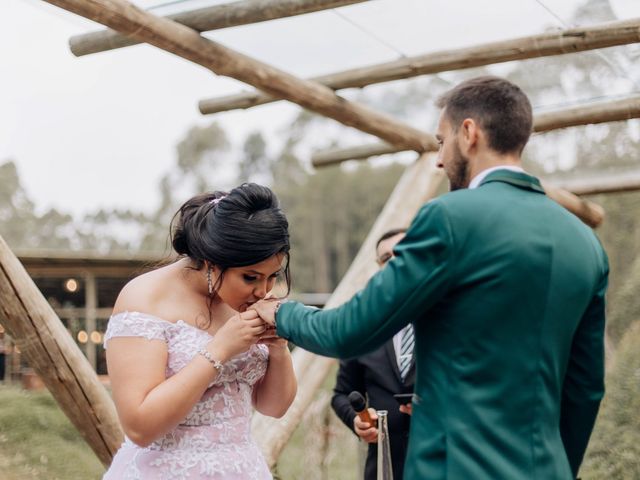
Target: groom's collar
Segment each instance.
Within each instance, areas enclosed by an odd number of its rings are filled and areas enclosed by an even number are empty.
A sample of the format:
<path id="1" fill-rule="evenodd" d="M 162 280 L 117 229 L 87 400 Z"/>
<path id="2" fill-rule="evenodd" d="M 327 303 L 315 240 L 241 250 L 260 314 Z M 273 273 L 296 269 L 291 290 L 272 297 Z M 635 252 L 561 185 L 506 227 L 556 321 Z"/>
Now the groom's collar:
<path id="1" fill-rule="evenodd" d="M 531 190 L 540 193 L 545 193 L 538 179 L 528 174 L 521 169 L 517 170 L 513 167 L 508 167 L 498 167 L 489 172 L 480 180 L 479 187 L 492 182 L 501 182 L 508 183 L 517 187 Z"/>
<path id="2" fill-rule="evenodd" d="M 500 170 L 514 171 L 517 172 L 524 173 L 522 167 L 511 165 L 500 165 L 486 169 L 479 173 L 471 180 L 468 188 L 472 189 L 476 188 L 482 184 L 484 179 L 489 175 L 494 172 Z"/>

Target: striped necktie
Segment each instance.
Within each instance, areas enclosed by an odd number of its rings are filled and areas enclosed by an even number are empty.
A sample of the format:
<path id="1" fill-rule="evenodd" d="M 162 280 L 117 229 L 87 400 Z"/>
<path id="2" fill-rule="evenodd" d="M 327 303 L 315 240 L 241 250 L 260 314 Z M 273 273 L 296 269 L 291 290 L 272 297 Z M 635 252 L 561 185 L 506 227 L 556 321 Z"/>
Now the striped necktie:
<path id="1" fill-rule="evenodd" d="M 400 345 L 400 357 L 399 368 L 402 380 L 404 381 L 411 365 L 414 347 L 414 333 L 412 324 L 408 324 L 402 331 Z"/>

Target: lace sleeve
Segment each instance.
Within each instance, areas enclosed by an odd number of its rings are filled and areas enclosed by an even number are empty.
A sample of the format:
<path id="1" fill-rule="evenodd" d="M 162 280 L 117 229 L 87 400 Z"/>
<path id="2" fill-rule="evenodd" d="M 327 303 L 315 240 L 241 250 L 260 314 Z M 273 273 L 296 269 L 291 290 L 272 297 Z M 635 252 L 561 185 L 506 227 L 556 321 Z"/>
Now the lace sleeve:
<path id="1" fill-rule="evenodd" d="M 104 338 L 104 348 L 107 349 L 107 343 L 111 338 L 118 337 L 142 337 L 151 340 L 161 340 L 166 342 L 166 331 L 167 327 L 170 323 L 150 315 L 138 312 L 126 312 L 126 311 L 111 316 L 109 320 L 106 332 Z"/>

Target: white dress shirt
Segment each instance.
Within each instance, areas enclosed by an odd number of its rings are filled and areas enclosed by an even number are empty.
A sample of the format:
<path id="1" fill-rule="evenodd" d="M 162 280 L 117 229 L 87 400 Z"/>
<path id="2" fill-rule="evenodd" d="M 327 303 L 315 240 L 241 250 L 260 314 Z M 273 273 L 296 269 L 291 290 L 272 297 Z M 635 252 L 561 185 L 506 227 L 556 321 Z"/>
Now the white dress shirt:
<path id="1" fill-rule="evenodd" d="M 489 168 L 484 170 L 476 175 L 471 181 L 468 188 L 471 189 L 477 188 L 484 179 L 491 173 L 498 170 L 508 170 L 523 173 L 527 173 L 521 167 L 509 165 L 501 165 Z"/>

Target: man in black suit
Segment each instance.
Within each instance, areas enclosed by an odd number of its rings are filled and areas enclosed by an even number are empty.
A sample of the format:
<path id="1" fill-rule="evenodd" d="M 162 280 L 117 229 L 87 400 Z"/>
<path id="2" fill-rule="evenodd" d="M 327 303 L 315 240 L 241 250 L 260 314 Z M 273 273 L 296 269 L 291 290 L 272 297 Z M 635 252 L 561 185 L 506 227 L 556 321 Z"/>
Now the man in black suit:
<path id="1" fill-rule="evenodd" d="M 380 348 L 360 357 L 341 361 L 332 402 L 332 408 L 345 425 L 351 429 L 358 437 L 369 444 L 364 476 L 364 480 L 375 480 L 377 473 L 377 428 L 364 422 L 357 416 L 348 399 L 350 392 L 357 391 L 368 398 L 369 409 L 372 419 L 376 419 L 375 410 L 387 410 L 389 435 L 394 479 L 403 479 L 403 468 L 407 450 L 410 419 L 410 404 L 401 411 L 393 395 L 413 392 L 415 373 L 415 366 L 413 358 L 413 331 L 408 332 L 403 329 Z M 405 235 L 405 229 L 394 229 L 381 236 L 376 245 L 377 261 L 381 268 L 393 257 L 393 248 Z M 409 323 L 409 329 L 413 328 Z"/>

